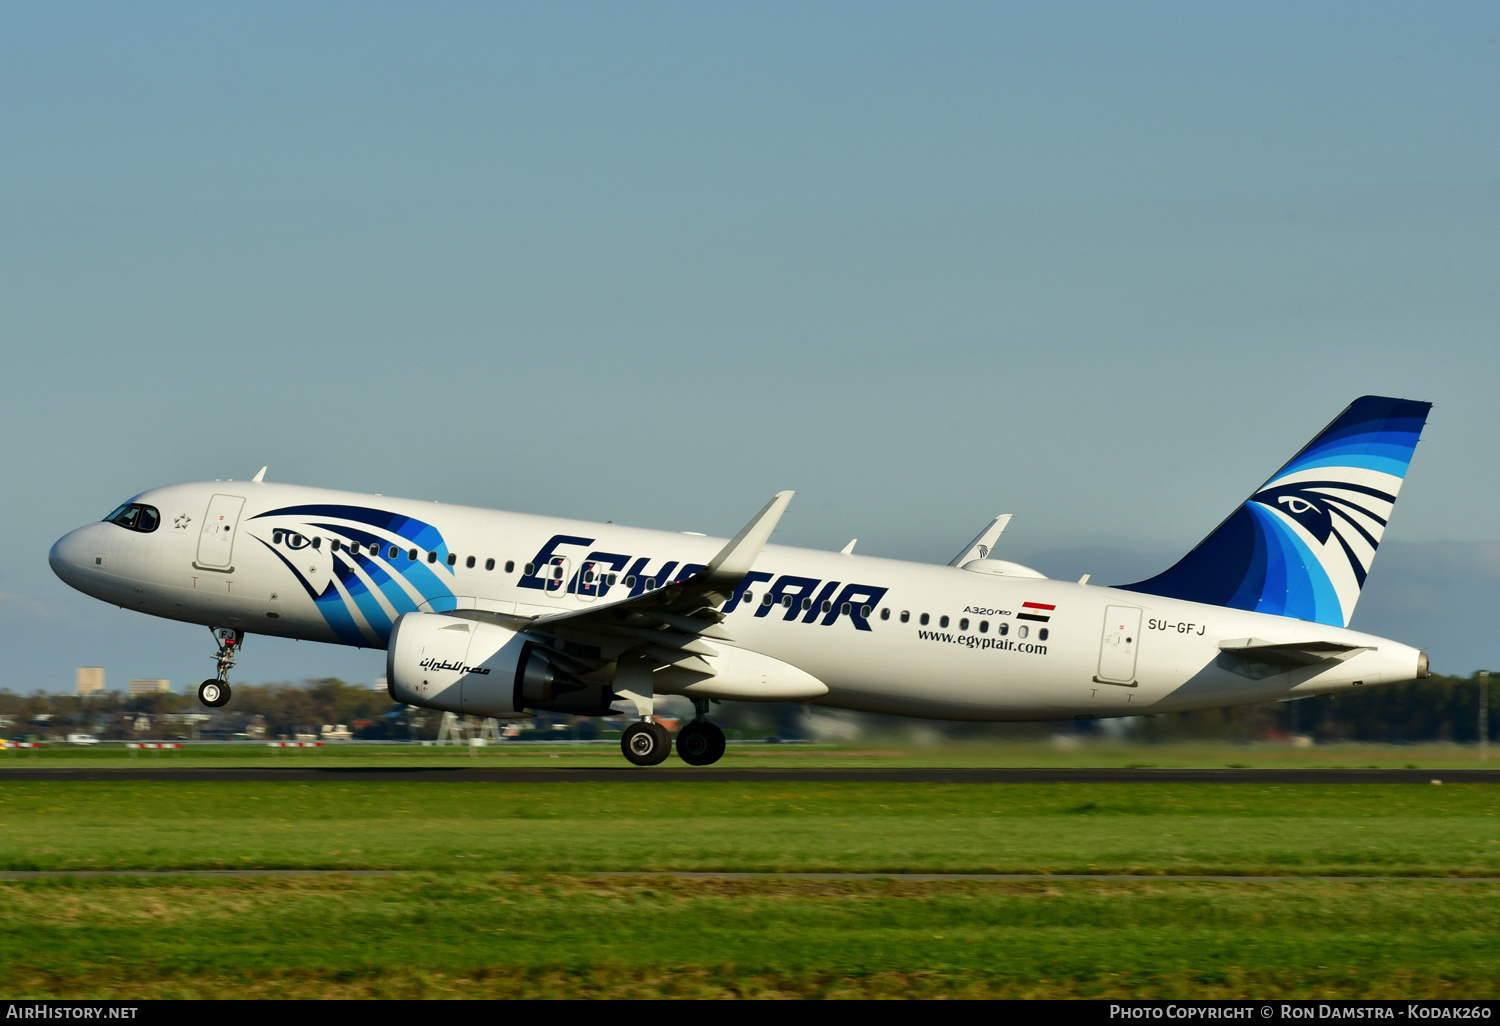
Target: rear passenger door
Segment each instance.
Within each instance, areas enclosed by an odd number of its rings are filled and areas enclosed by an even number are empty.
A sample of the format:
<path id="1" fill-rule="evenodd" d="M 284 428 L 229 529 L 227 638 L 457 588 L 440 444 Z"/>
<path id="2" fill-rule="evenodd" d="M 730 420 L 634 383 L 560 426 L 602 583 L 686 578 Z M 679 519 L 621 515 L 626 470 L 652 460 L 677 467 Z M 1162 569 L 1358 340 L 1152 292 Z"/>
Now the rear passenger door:
<path id="1" fill-rule="evenodd" d="M 1107 607 L 1102 632 L 1100 655 L 1096 680 L 1101 683 L 1134 685 L 1142 610 L 1137 607 L 1111 605 Z"/>

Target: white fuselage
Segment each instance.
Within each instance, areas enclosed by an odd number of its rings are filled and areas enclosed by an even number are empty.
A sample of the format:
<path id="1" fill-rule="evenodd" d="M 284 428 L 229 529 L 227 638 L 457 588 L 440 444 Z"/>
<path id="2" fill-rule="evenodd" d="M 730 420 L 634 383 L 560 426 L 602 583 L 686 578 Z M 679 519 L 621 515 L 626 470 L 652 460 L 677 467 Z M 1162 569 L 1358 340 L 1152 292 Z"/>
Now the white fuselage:
<path id="1" fill-rule="evenodd" d="M 1131 715 L 1274 700 L 1419 677 L 1420 653 L 1414 648 L 1334 626 L 1084 584 L 770 545 L 760 553 L 751 576 L 723 609 L 732 645 L 790 663 L 828 686 L 815 704 L 924 717 L 979 720 L 1040 720 Z M 214 482 L 157 488 L 132 499 L 160 511 L 159 526 L 147 534 L 108 522 L 84 526 L 56 542 L 49 560 L 69 586 L 121 607 L 181 621 L 306 640 L 384 648 L 394 620 L 403 612 L 480 610 L 525 616 L 547 615 L 623 598 L 632 591 L 663 584 L 707 563 L 724 544 L 721 539 L 271 483 Z M 1246 675 L 1221 655 L 1221 643 L 1242 639 L 1274 644 L 1333 641 L 1356 649 L 1349 657 L 1285 672 Z"/>

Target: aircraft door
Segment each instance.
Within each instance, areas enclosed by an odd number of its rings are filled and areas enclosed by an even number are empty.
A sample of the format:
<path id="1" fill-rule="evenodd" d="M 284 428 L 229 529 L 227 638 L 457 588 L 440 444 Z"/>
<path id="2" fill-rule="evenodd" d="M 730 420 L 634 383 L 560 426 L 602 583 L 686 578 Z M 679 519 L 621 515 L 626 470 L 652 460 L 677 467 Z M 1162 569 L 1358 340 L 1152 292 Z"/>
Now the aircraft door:
<path id="1" fill-rule="evenodd" d="M 579 600 L 593 601 L 601 592 L 605 577 L 611 569 L 611 564 L 597 560 L 584 560 L 580 566 L 573 589 Z"/>
<path id="2" fill-rule="evenodd" d="M 239 496 L 216 493 L 211 499 L 202 526 L 195 564 L 198 568 L 228 571 L 232 569 L 232 554 L 239 518 L 245 499 Z"/>
<path id="3" fill-rule="evenodd" d="M 1142 610 L 1137 607 L 1110 605 L 1106 610 L 1096 682 L 1127 685 L 1134 684 L 1139 643 Z"/>
<path id="4" fill-rule="evenodd" d="M 572 570 L 571 561 L 567 556 L 553 556 L 547 567 L 543 567 L 544 587 L 544 593 L 551 597 L 561 596 L 567 592 Z"/>

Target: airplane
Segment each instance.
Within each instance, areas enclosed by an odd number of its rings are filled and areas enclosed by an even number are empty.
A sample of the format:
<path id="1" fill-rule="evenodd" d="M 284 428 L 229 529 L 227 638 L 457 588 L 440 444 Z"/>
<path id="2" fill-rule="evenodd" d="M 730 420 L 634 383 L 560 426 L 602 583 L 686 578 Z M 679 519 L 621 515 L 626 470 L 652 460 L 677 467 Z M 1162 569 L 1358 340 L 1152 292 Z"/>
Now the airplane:
<path id="1" fill-rule="evenodd" d="M 399 703 L 467 715 L 518 719 L 545 712 L 631 718 L 620 739 L 624 758 L 641 767 L 668 759 L 674 739 L 654 714 L 659 695 L 685 695 L 697 713 L 676 735 L 676 752 L 690 766 L 712 765 L 725 753 L 724 733 L 708 719 L 713 701 L 784 701 L 918 717 L 979 721 L 1090 720 L 1300 698 L 1428 676 L 1425 652 L 1347 628 L 1432 404 L 1367 395 L 1356 400 L 1179 562 L 1153 578 L 1111 587 L 1056 580 L 991 554 L 1010 517 L 998 517 L 946 567 L 858 555 L 767 544 L 794 493 L 780 491 L 730 540 L 266 482 L 264 468 L 248 482 L 218 481 L 151 488 L 55 542 L 48 559 L 70 587 L 123 608 L 209 627 L 216 642 L 217 673 L 198 688 L 202 704 L 219 708 L 231 699 L 229 676 L 249 633 L 387 650 L 387 691 Z"/>

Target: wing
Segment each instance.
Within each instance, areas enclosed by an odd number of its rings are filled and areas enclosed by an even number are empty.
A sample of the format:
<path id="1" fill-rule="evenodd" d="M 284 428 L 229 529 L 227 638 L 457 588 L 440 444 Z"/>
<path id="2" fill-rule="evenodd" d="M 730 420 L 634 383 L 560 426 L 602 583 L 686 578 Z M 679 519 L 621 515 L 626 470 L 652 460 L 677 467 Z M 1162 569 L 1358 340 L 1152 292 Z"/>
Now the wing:
<path id="1" fill-rule="evenodd" d="M 475 610 L 458 610 L 448 615 L 492 621 L 513 629 L 554 639 L 553 648 L 572 658 L 581 674 L 597 670 L 627 654 L 658 666 L 671 665 L 710 676 L 715 672 L 704 657 L 718 654 L 704 639 L 732 642 L 733 638 L 720 624 L 725 615 L 717 609 L 733 595 L 755 562 L 795 492 L 785 491 L 777 493 L 703 569 L 683 580 L 626 599 L 533 618 Z"/>

